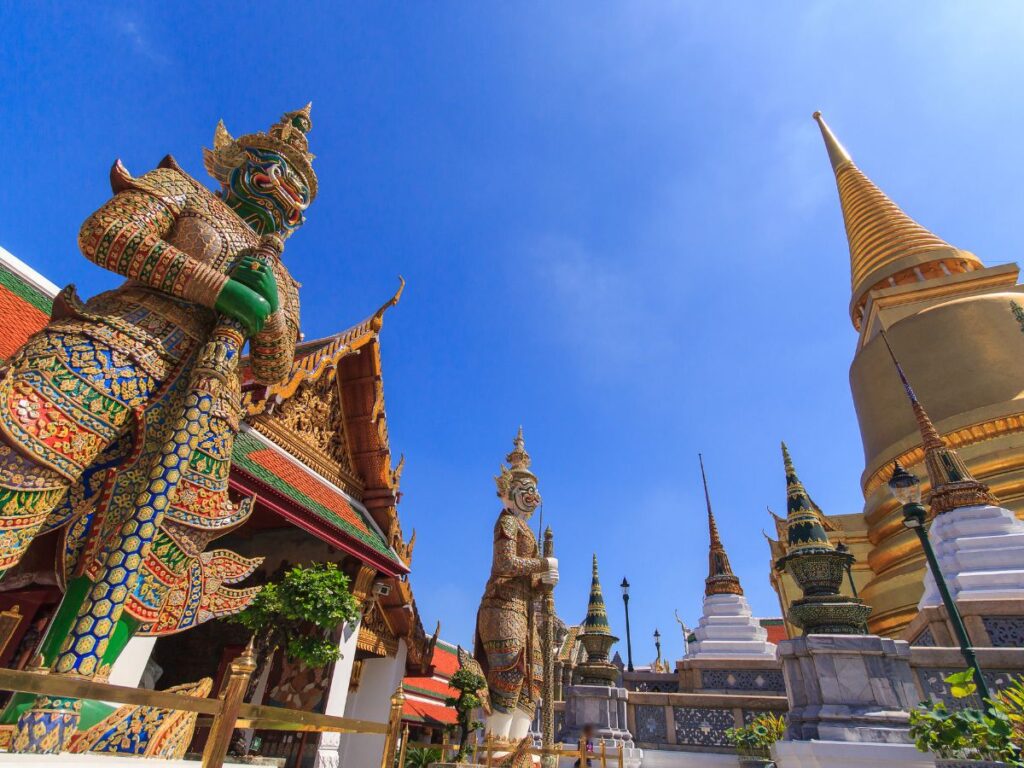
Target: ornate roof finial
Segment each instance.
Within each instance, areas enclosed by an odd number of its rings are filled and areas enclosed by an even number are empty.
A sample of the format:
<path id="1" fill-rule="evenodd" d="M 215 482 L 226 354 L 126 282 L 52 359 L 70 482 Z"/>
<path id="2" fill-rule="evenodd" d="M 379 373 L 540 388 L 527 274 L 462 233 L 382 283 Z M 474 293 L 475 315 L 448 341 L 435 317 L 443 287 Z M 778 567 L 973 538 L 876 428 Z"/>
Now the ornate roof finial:
<path id="1" fill-rule="evenodd" d="M 514 479 L 518 477 L 525 477 L 536 481 L 536 476 L 530 471 L 531 459 L 525 448 L 522 425 L 520 426 L 514 441 L 514 446 L 512 451 L 506 455 L 507 468 L 503 463 L 500 467 L 500 474 L 495 477 L 499 496 L 504 496 L 508 491 Z"/>
<path id="2" fill-rule="evenodd" d="M 912 408 L 922 437 L 922 443 L 925 453 L 925 464 L 931 487 L 928 498 L 929 504 L 936 515 L 959 507 L 990 505 L 998 507 L 999 503 L 987 485 L 975 479 L 957 452 L 946 445 L 916 395 L 889 341 L 887 334 L 882 330 L 880 334 L 888 350 Z"/>
<path id="3" fill-rule="evenodd" d="M 785 468 L 787 491 L 787 556 L 798 553 L 833 551 L 834 547 L 829 540 L 817 510 L 798 477 L 786 444 L 782 441 L 781 446 Z"/>
<path id="4" fill-rule="evenodd" d="M 606 609 L 598 573 L 598 563 L 596 554 L 594 552 L 592 562 L 592 581 L 586 617 L 583 623 L 583 632 L 590 634 L 611 635 Z"/>
<path id="5" fill-rule="evenodd" d="M 707 481 L 702 456 L 699 452 L 699 458 L 706 502 L 710 538 L 709 555 L 709 574 L 706 580 L 705 595 L 709 596 L 715 594 L 735 594 L 742 595 L 743 591 L 738 578 L 734 575 L 722 542 L 719 533 L 712 509 Z"/>
<path id="6" fill-rule="evenodd" d="M 966 272 L 984 266 L 975 255 L 952 246 L 913 220 L 904 212 L 861 172 L 824 120 L 819 111 L 813 115 L 819 126 L 836 179 L 849 245 L 851 264 L 852 299 L 850 309 L 855 328 L 860 328 L 864 306 L 868 294 L 873 288 L 888 286 L 890 278 L 906 274 L 908 279 L 899 278 L 901 283 L 922 280 L 928 264 L 944 266 L 931 268 L 935 275 Z"/>

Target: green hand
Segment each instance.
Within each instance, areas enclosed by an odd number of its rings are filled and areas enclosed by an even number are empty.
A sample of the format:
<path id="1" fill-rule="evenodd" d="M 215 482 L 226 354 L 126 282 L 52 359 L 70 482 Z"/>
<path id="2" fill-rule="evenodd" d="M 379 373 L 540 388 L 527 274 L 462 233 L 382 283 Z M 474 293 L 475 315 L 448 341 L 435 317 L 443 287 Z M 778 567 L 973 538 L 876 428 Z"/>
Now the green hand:
<path id="1" fill-rule="evenodd" d="M 279 307 L 279 298 L 277 285 L 272 267 L 250 256 L 244 256 L 231 272 L 231 278 L 240 282 L 261 296 L 269 303 L 272 313 L 277 311 Z"/>
<path id="2" fill-rule="evenodd" d="M 240 322 L 245 329 L 249 337 L 255 336 L 262 328 L 267 318 L 272 311 L 270 303 L 262 296 L 239 281 L 234 279 L 229 279 L 222 289 L 215 303 L 215 309 L 222 314 L 226 315 Z"/>

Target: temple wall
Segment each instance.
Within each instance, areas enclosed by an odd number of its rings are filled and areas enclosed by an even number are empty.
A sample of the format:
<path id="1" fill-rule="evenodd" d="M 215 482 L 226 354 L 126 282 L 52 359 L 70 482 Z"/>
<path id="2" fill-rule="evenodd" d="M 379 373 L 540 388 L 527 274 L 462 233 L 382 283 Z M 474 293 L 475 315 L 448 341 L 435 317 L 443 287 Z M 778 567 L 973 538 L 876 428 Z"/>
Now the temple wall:
<path id="1" fill-rule="evenodd" d="M 397 654 L 393 657 L 367 659 L 362 662 L 362 670 L 358 690 L 349 693 L 344 715 L 351 718 L 380 722 L 387 722 L 390 710 L 390 699 L 404 679 L 407 653 L 407 646 L 405 640 L 400 640 Z M 341 768 L 365 768 L 379 764 L 384 745 L 384 736 L 376 734 L 347 734 L 342 736 L 340 746 Z"/>
<path id="2" fill-rule="evenodd" d="M 349 689 L 361 619 L 360 620 L 346 625 L 343 630 L 340 644 L 341 658 L 335 663 L 326 697 L 324 714 L 344 717 L 349 697 Z M 340 765 L 341 751 L 341 734 L 329 733 L 321 735 L 314 768 L 336 768 Z"/>

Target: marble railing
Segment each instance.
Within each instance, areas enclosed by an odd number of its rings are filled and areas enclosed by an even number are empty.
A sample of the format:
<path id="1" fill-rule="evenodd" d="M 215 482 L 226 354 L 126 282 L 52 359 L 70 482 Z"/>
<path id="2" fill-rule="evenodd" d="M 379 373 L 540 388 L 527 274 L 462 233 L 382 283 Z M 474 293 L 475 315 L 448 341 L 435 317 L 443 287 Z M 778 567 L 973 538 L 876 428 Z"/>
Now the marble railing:
<path id="1" fill-rule="evenodd" d="M 725 752 L 733 751 L 725 735 L 727 729 L 747 724 L 760 713 L 770 711 L 782 714 L 788 709 L 785 696 L 771 695 L 701 694 L 691 693 L 663 693 L 630 691 L 628 703 L 628 724 L 637 746 L 644 749 Z"/>

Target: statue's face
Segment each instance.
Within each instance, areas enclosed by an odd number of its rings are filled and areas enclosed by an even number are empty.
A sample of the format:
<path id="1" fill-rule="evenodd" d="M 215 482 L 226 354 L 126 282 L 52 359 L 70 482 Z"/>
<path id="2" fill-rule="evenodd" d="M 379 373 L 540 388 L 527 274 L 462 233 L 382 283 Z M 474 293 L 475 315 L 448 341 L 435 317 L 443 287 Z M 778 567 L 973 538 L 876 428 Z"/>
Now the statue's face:
<path id="1" fill-rule="evenodd" d="M 516 480 L 512 483 L 506 503 L 508 508 L 525 519 L 529 519 L 540 504 L 542 500 L 535 481 L 526 478 Z"/>
<path id="2" fill-rule="evenodd" d="M 303 224 L 305 220 L 303 213 L 310 203 L 310 190 L 300 175 L 293 170 L 281 154 L 265 149 L 245 148 L 246 161 L 232 171 L 225 189 L 225 202 L 231 207 L 259 234 L 279 233 L 287 236 Z"/>

